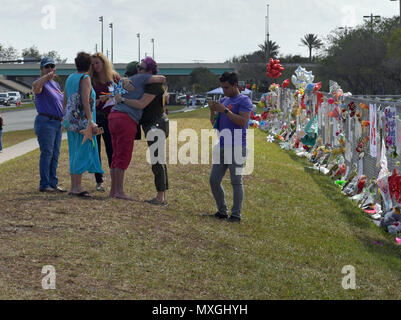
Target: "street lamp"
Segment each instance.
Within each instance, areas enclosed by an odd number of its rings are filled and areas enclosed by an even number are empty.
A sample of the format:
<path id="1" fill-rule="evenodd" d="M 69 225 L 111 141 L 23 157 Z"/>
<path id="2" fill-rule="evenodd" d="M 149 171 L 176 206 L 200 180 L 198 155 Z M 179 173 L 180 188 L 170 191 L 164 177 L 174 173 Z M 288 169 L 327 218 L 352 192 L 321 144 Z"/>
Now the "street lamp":
<path id="1" fill-rule="evenodd" d="M 401 25 L 401 0 L 389 0 L 392 1 L 399 1 L 400 5 L 400 27 Z"/>
<path id="2" fill-rule="evenodd" d="M 113 23 L 110 23 L 109 26 L 111 30 L 111 61 L 113 64 Z"/>
<path id="3" fill-rule="evenodd" d="M 363 16 L 364 19 L 369 19 L 372 21 L 370 22 L 371 28 L 371 32 L 373 35 L 373 22 L 375 22 L 372 20 L 375 20 L 376 23 L 377 21 L 382 17 L 378 15 L 374 16 L 372 13 L 370 16 Z"/>
<path id="4" fill-rule="evenodd" d="M 266 37 L 265 50 L 266 62 L 269 62 L 270 56 L 270 51 L 269 44 L 270 40 L 269 27 L 269 6 L 267 3 L 267 14 L 265 18 L 265 25 Z"/>
<path id="5" fill-rule="evenodd" d="M 154 61 L 154 38 L 151 39 L 152 47 L 152 57 Z"/>
<path id="6" fill-rule="evenodd" d="M 103 16 L 101 16 L 100 18 L 99 16 L 99 20 L 101 23 L 101 51 L 103 54 Z"/>
<path id="7" fill-rule="evenodd" d="M 347 35 L 348 34 L 348 30 L 354 29 L 351 27 L 344 26 L 346 27 L 338 27 L 339 30 L 344 30 L 344 34 Z"/>
<path id="8" fill-rule="evenodd" d="M 138 62 L 140 62 L 140 33 L 137 33 L 138 43 Z"/>

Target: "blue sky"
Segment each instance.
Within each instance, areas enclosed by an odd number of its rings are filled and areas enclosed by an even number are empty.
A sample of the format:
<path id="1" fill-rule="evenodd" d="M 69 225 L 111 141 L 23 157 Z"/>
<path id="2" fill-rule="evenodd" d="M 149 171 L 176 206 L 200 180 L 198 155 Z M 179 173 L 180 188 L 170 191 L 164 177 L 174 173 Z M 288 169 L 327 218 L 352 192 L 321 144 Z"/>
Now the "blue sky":
<path id="1" fill-rule="evenodd" d="M 138 42 L 137 33 L 141 33 L 141 57 L 152 54 L 152 44 L 150 39 L 155 38 L 155 59 L 159 62 L 193 62 L 194 60 L 206 62 L 223 62 L 233 56 L 255 51 L 265 38 L 265 19 L 268 3 L 270 10 L 270 39 L 279 43 L 281 54 L 295 54 L 308 55 L 307 48 L 300 46 L 300 38 L 307 33 L 317 33 L 322 39 L 332 30 L 341 26 L 353 26 L 362 23 L 364 15 L 374 14 L 389 17 L 399 14 L 399 2 L 387 0 L 306 0 L 302 1 L 288 0 L 154 0 L 141 1 L 133 0 L 0 0 L 0 27 L 2 31 L 0 43 L 7 46 L 13 46 L 19 50 L 36 44 L 41 52 L 56 50 L 71 63 L 79 50 L 94 52 L 96 43 L 100 51 L 101 27 L 98 16 L 104 16 L 104 52 L 110 49 L 110 22 L 114 23 L 114 62 L 126 62 L 138 59 Z"/>

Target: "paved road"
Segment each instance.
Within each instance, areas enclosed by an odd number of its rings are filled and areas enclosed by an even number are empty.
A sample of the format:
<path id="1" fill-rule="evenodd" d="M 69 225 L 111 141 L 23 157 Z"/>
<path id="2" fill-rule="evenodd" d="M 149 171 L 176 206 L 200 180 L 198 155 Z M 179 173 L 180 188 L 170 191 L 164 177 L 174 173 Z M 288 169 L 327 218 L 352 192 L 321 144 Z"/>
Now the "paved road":
<path id="1" fill-rule="evenodd" d="M 37 114 L 36 109 L 31 109 L 27 110 L 11 112 L 7 112 L 3 113 L 4 122 L 5 126 L 3 128 L 3 132 L 23 130 L 29 129 L 33 129 L 34 124 L 34 120 Z"/>

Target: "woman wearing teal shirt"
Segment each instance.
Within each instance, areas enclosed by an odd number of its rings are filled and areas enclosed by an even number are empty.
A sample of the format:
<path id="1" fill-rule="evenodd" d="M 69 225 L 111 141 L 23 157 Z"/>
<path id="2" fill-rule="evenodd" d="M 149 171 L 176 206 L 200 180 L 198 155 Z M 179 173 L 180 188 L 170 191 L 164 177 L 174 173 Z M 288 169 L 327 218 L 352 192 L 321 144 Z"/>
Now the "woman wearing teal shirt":
<path id="1" fill-rule="evenodd" d="M 84 138 L 83 134 L 71 131 L 67 131 L 69 151 L 69 159 L 71 179 L 71 189 L 69 194 L 84 197 L 90 197 L 89 193 L 83 190 L 81 183 L 82 179 L 82 174 L 87 171 L 90 173 L 105 173 L 102 169 L 98 153 L 97 140 L 92 137 L 82 144 Z M 97 132 L 96 117 L 96 110 L 95 105 L 96 95 L 94 90 L 91 85 L 90 77 L 87 74 L 90 68 L 91 62 L 91 57 L 88 53 L 80 52 L 76 57 L 75 62 L 77 69 L 77 73 L 71 74 L 66 81 L 63 106 L 65 111 L 67 102 L 71 95 L 77 93 L 81 86 L 81 97 L 84 110 L 88 120 L 88 126 L 90 126 L 91 132 Z"/>

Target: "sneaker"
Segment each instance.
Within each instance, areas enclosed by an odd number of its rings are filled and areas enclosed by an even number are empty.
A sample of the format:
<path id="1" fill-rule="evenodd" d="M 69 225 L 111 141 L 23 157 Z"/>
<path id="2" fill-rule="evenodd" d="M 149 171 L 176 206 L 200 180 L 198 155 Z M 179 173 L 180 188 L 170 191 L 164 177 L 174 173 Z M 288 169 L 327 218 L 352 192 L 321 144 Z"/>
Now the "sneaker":
<path id="1" fill-rule="evenodd" d="M 51 193 L 56 192 L 56 189 L 49 187 L 45 187 L 47 188 L 39 189 L 40 192 L 47 192 Z"/>
<path id="2" fill-rule="evenodd" d="M 67 192 L 67 191 L 58 186 L 54 187 L 52 187 L 53 190 L 57 192 L 63 193 Z"/>
<path id="3" fill-rule="evenodd" d="M 228 217 L 228 215 L 227 214 L 223 214 L 219 212 L 217 212 L 211 216 L 222 220 L 224 219 L 227 219 Z"/>
<path id="4" fill-rule="evenodd" d="M 96 190 L 100 192 L 105 192 L 105 189 L 103 183 L 97 183 L 96 186 Z"/>
<path id="5" fill-rule="evenodd" d="M 239 218 L 235 216 L 233 216 L 231 215 L 228 219 L 227 221 L 230 222 L 236 222 L 240 223 L 241 222 L 241 218 Z"/>
<path id="6" fill-rule="evenodd" d="M 154 205 L 158 205 L 163 207 L 168 206 L 168 205 L 167 201 L 163 201 L 163 202 L 158 200 L 157 198 L 152 198 L 154 199 L 146 200 L 144 202 Z"/>

